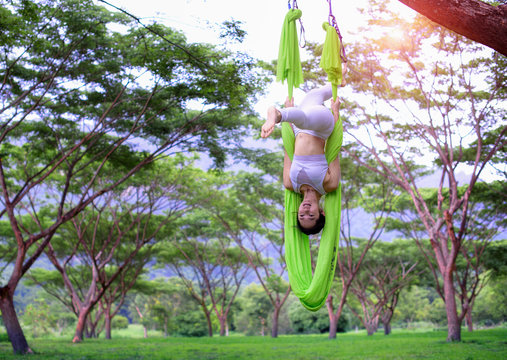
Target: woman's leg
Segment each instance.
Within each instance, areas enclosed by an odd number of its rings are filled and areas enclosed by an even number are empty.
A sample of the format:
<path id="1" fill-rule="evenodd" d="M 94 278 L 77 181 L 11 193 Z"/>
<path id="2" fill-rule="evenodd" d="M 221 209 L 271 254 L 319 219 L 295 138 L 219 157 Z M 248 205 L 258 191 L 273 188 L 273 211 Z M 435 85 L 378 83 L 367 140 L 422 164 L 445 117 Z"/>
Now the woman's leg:
<path id="1" fill-rule="evenodd" d="M 292 107 L 286 108 L 280 110 L 281 118 L 281 122 L 290 122 L 300 129 L 312 130 L 319 132 L 326 132 L 334 127 L 334 118 L 331 111 L 323 105 L 324 102 L 332 97 L 332 93 L 331 84 L 326 85 L 326 86 L 312 90 L 306 94 L 300 106 L 296 108 Z"/>

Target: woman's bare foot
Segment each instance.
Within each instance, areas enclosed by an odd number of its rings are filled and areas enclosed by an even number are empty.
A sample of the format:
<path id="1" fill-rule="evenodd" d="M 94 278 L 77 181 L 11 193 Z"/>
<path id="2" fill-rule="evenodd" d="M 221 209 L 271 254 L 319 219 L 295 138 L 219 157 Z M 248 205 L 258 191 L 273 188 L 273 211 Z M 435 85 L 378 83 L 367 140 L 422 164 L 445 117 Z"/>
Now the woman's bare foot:
<path id="1" fill-rule="evenodd" d="M 276 123 L 279 123 L 281 120 L 281 114 L 275 107 L 271 106 L 268 110 L 267 119 L 263 125 L 261 129 L 261 137 L 263 138 L 267 138 L 273 131 Z"/>

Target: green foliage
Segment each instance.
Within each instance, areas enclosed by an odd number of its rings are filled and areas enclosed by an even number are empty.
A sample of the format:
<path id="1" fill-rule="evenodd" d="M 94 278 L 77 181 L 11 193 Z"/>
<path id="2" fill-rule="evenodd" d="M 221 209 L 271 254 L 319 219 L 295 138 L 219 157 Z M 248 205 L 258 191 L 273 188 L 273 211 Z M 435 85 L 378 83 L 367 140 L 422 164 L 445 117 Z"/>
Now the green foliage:
<path id="1" fill-rule="evenodd" d="M 177 335 L 191 337 L 199 337 L 206 336 L 208 333 L 206 320 L 204 318 L 201 311 L 197 309 L 184 311 L 175 316 L 174 320 L 177 325 L 175 333 Z"/>
<path id="2" fill-rule="evenodd" d="M 129 324 L 129 322 L 127 318 L 123 316 L 119 315 L 117 315 L 113 318 L 111 326 L 113 330 L 114 329 L 127 329 Z"/>
<path id="3" fill-rule="evenodd" d="M 291 325 L 296 334 L 317 334 L 329 332 L 329 319 L 326 307 L 322 308 L 315 312 L 308 311 L 297 302 L 290 305 L 289 316 L 291 321 Z M 347 325 L 347 320 L 343 316 L 338 320 L 337 331 L 338 333 L 345 332 Z"/>
<path id="4" fill-rule="evenodd" d="M 35 301 L 27 306 L 22 317 L 23 323 L 29 327 L 31 335 L 34 338 L 46 336 L 50 334 L 50 329 L 54 326 L 55 322 L 54 315 L 50 313 L 50 309 L 48 304 L 42 299 L 36 299 Z"/>
<path id="5" fill-rule="evenodd" d="M 492 278 L 488 283 L 483 291 L 479 295 L 476 300 L 473 310 L 472 320 L 481 326 L 493 326 L 497 324 L 506 323 L 507 321 L 507 275 L 501 275 Z"/>
<path id="6" fill-rule="evenodd" d="M 259 285 L 255 284 L 251 284 L 244 288 L 238 300 L 241 311 L 235 316 L 235 323 L 238 331 L 250 336 L 265 334 L 271 325 L 271 318 L 270 316 L 273 310 L 273 307 L 263 288 Z"/>

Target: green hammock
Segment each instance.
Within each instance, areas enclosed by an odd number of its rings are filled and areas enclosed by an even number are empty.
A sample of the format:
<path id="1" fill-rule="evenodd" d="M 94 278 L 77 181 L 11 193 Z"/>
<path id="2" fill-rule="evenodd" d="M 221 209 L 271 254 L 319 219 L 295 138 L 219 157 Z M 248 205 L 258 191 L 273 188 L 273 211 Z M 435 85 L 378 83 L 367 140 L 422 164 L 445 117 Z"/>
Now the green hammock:
<path id="1" fill-rule="evenodd" d="M 287 79 L 289 98 L 292 98 L 293 90 L 294 87 L 299 87 L 303 82 L 302 65 L 301 67 L 298 40 L 295 21 L 301 17 L 302 13 L 300 9 L 290 9 L 285 17 L 280 38 L 278 59 L 277 66 L 277 80 L 282 82 Z"/>
<path id="2" fill-rule="evenodd" d="M 341 213 L 341 183 L 336 190 L 325 195 L 325 202 L 324 209 L 326 216 L 326 222 L 322 233 L 316 266 L 312 277 L 312 268 L 309 243 L 309 238 L 298 229 L 296 215 L 302 200 L 302 195 L 286 189 L 285 194 L 285 216 L 284 220 L 285 238 L 285 258 L 287 266 L 290 284 L 294 293 L 308 310 L 315 311 L 323 306 L 329 293 L 334 275 L 337 258 Z M 301 17 L 301 11 L 297 9 L 290 9 L 285 18 L 280 43 L 277 70 L 277 80 L 282 82 L 287 78 L 289 98 L 292 98 L 293 87 L 297 87 L 303 82 L 295 20 Z M 341 84 L 342 78 L 340 52 L 340 43 L 335 29 L 331 26 L 322 25 L 327 34 L 320 66 L 328 73 L 328 80 L 332 83 L 333 99 L 336 100 L 337 92 L 337 85 Z M 325 155 L 328 163 L 332 162 L 338 155 L 341 147 L 343 131 L 341 121 L 338 120 L 332 133 L 326 142 Z M 295 141 L 294 133 L 291 126 L 287 123 L 282 123 L 282 136 L 285 149 L 290 159 L 293 160 Z"/>
<path id="3" fill-rule="evenodd" d="M 332 89 L 333 99 L 336 100 L 337 94 L 337 86 L 341 85 L 342 81 L 342 69 L 340 53 L 341 53 L 341 43 L 335 28 L 327 22 L 323 22 L 323 28 L 326 32 L 326 36 L 320 63 L 321 68 L 328 74 L 328 80 L 332 85 Z"/>
<path id="4" fill-rule="evenodd" d="M 312 278 L 312 269 L 309 242 L 309 238 L 298 229 L 296 215 L 302 200 L 302 195 L 286 189 L 285 194 L 285 215 L 284 219 L 285 241 L 285 258 L 287 266 L 290 284 L 294 293 L 308 310 L 316 311 L 324 305 L 334 277 L 337 258 L 341 212 L 341 183 L 336 190 L 326 194 L 324 207 L 326 222 L 322 233 L 315 270 Z M 341 120 L 336 123 L 333 131 L 326 143 L 325 153 L 328 163 L 332 162 L 338 155 L 341 147 L 343 131 Z M 287 123 L 282 123 L 282 137 L 284 146 L 291 161 L 294 154 L 295 137 L 291 126 Z"/>

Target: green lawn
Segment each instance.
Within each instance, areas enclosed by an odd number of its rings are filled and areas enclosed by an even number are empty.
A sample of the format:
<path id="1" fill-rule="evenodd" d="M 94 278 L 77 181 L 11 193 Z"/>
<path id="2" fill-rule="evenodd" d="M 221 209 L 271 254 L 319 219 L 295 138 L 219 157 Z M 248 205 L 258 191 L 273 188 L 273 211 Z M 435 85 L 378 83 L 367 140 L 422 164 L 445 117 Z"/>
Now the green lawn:
<path id="1" fill-rule="evenodd" d="M 95 360 L 144 359 L 148 360 L 169 359 L 258 359 L 266 360 L 285 359 L 302 359 L 307 360 L 330 359 L 449 359 L 470 360 L 495 359 L 502 360 L 507 359 L 507 329 L 494 329 L 492 330 L 479 330 L 472 333 L 463 330 L 461 343 L 445 343 L 446 333 L 438 331 L 419 332 L 395 331 L 389 337 L 379 333 L 369 337 L 362 333 L 339 334 L 337 340 L 328 340 L 326 335 L 284 336 L 274 339 L 267 337 L 250 337 L 240 336 L 204 338 L 166 338 L 156 337 L 145 339 L 140 338 L 117 337 L 109 341 L 102 339 L 88 339 L 80 344 L 73 344 L 67 339 L 33 339 L 28 342 L 37 354 L 26 356 L 13 356 L 10 343 L 0 341 L 0 359 L 61 360 Z"/>

